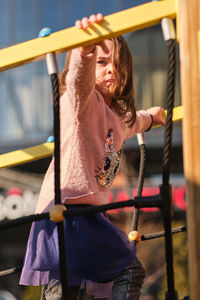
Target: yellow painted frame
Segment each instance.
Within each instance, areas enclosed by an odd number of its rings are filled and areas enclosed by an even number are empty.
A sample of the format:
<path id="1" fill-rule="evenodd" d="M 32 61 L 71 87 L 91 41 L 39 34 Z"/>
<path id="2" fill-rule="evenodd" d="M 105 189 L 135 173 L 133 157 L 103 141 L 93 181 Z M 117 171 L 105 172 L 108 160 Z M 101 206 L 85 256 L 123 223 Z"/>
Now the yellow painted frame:
<path id="1" fill-rule="evenodd" d="M 176 11 L 177 9 L 176 0 L 164 0 L 162 1 L 157 1 L 151 2 L 141 5 L 106 16 L 103 24 L 101 25 L 96 24 L 87 30 L 79 30 L 75 27 L 68 28 L 51 34 L 50 36 L 43 38 L 38 38 L 19 44 L 0 50 L 0 71 L 6 70 L 25 64 L 43 59 L 47 53 L 53 52 L 59 54 L 82 45 L 94 43 L 106 38 L 110 38 L 114 36 L 145 28 L 160 23 L 161 19 L 167 17 L 172 18 L 176 18 Z"/>
<path id="2" fill-rule="evenodd" d="M 54 150 L 54 143 L 46 143 L 39 145 L 19 150 L 14 151 L 3 154 L 0 155 L 0 168 L 17 166 L 18 165 L 30 162 L 48 157 L 52 155 Z"/>
<path id="3" fill-rule="evenodd" d="M 44 143 L 44 144 L 20 150 L 15 151 L 0 155 L 0 168 L 11 167 L 22 164 L 37 160 L 48 157 L 52 155 L 54 150 L 54 143 Z M 183 110 L 182 106 L 180 106 L 173 109 L 173 122 L 181 121 L 183 117 Z M 153 126 L 154 128 L 159 126 Z M 164 112 L 167 114 L 167 111 Z"/>

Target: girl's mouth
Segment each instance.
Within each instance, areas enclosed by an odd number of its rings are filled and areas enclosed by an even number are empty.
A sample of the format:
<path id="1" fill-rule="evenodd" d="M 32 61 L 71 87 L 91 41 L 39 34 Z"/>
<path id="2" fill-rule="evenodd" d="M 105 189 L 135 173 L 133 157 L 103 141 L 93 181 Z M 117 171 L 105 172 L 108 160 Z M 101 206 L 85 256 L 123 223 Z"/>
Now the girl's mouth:
<path id="1" fill-rule="evenodd" d="M 106 84 L 109 85 L 114 84 L 115 80 L 113 79 L 108 79 L 107 81 L 106 79 Z"/>

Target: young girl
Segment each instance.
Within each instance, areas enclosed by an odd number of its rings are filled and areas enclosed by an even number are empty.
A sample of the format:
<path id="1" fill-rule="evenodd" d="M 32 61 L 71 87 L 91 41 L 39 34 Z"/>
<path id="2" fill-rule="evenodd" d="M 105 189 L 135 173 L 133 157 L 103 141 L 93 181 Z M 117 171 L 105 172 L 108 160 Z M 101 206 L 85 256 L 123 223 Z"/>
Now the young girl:
<path id="1" fill-rule="evenodd" d="M 115 37 L 99 43 L 72 50 L 66 57 L 66 65 L 60 76 L 60 88 L 61 98 L 60 105 L 61 127 L 61 190 L 62 202 L 70 209 L 91 205 L 99 205 L 108 203 L 108 197 L 109 189 L 119 169 L 120 158 L 125 140 L 140 132 L 147 130 L 151 127 L 152 123 L 166 125 L 161 107 L 153 107 L 146 111 L 136 112 L 133 94 L 132 63 L 131 54 L 123 37 Z M 136 256 L 135 246 L 129 242 L 127 236 L 110 222 L 104 212 L 95 214 L 65 218 L 64 222 L 65 232 L 68 280 L 74 291 L 73 299 L 77 299 L 79 288 L 82 283 L 79 295 L 85 291 L 96 298 L 118 300 L 131 299 L 138 300 L 144 276 L 144 271 Z M 31 230 L 20 283 L 27 285 L 45 285 L 43 299 L 62 299 L 61 286 L 60 288 L 58 241 L 56 224 L 48 220 L 33 223 Z M 37 213 L 47 212 L 54 203 L 54 164 L 52 160 L 43 182 L 37 206 Z M 103 16 L 99 14 L 76 22 L 76 27 L 83 30 L 95 22 L 103 22 Z"/>

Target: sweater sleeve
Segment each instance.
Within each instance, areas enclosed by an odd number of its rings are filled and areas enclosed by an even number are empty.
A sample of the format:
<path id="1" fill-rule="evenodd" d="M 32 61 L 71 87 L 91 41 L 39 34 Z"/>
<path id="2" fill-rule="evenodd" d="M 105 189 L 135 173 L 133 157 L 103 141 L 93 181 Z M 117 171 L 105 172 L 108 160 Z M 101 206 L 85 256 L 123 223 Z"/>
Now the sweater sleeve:
<path id="1" fill-rule="evenodd" d="M 150 114 L 143 110 L 139 110 L 141 111 L 137 111 L 136 116 L 136 120 L 133 126 L 134 127 L 129 128 L 127 123 L 126 133 L 126 137 L 127 139 L 130 138 L 138 133 L 144 132 L 144 131 L 148 129 L 151 123 L 151 119 Z"/>
<path id="2" fill-rule="evenodd" d="M 70 102 L 73 110 L 75 114 L 80 115 L 84 110 L 89 103 L 92 98 L 92 94 L 94 93 L 95 86 L 95 82 L 96 54 L 96 50 L 92 53 L 85 55 L 82 54 L 79 49 L 73 49 L 70 60 L 69 69 L 66 77 L 67 91 L 67 98 Z"/>

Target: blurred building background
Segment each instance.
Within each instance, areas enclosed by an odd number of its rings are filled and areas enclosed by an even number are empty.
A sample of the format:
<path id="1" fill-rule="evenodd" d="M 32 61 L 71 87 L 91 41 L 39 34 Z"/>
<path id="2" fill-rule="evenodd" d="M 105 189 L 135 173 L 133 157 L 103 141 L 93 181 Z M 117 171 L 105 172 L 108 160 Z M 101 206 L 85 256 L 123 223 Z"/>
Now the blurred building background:
<path id="1" fill-rule="evenodd" d="M 47 73 L 45 62 L 41 61 L 0 73 L 0 154 L 45 142 L 52 133 L 52 113 L 50 80 Z M 99 1 L 91 0 L 61 0 L 57 1 L 51 0 L 0 0 L 0 49 L 35 38 L 43 27 L 49 27 L 55 32 L 74 25 L 75 20 L 91 14 L 101 12 L 106 15 L 150 1 L 126 0 L 103 0 Z M 167 49 L 162 34 L 160 26 L 155 26 L 150 28 L 127 34 L 125 36 L 133 55 L 134 67 L 134 80 L 136 105 L 138 109 L 145 109 L 151 106 L 161 106 L 166 107 L 167 71 Z M 0 170 L 0 221 L 33 213 L 44 174 L 50 161 L 49 157 L 43 160 L 13 168 Z M 0 270 L 12 267 L 22 262 L 29 230 L 29 225 L 18 228 L 1 232 L 0 263 Z M 121 171 L 113 187 L 113 194 L 120 200 L 121 190 L 127 190 L 126 196 L 131 197 L 136 186 L 139 162 L 139 155 L 137 139 L 133 138 L 126 143 Z M 177 207 L 177 218 L 182 220 L 186 208 L 182 156 L 182 137 L 181 122 L 174 125 L 172 162 L 171 166 L 172 176 L 171 182 L 174 187 L 174 200 Z M 148 153 L 147 151 L 146 185 L 153 188 L 158 187 L 161 182 L 162 162 L 162 154 L 164 139 L 164 129 L 157 128 L 146 134 Z M 26 289 L 18 286 L 19 274 L 0 278 L 0 295 L 2 290 L 6 290 L 13 294 L 17 299 L 32 299 Z M 179 56 L 177 47 L 177 65 L 175 107 L 181 105 L 179 81 Z M 155 213 L 144 219 L 144 229 L 146 223 L 148 230 L 157 223 L 160 228 L 160 221 L 152 225 L 154 221 L 159 219 Z M 64 65 L 65 54 L 60 54 L 58 58 L 60 72 Z M 146 286 L 143 299 L 148 299 L 149 290 Z M 158 299 L 154 290 L 151 299 Z M 161 268 L 161 273 L 159 278 L 163 278 L 163 268 Z M 151 269 L 151 281 L 155 270 Z M 130 216 L 126 216 L 126 222 L 130 221 Z M 161 285 L 158 278 L 157 284 Z"/>

